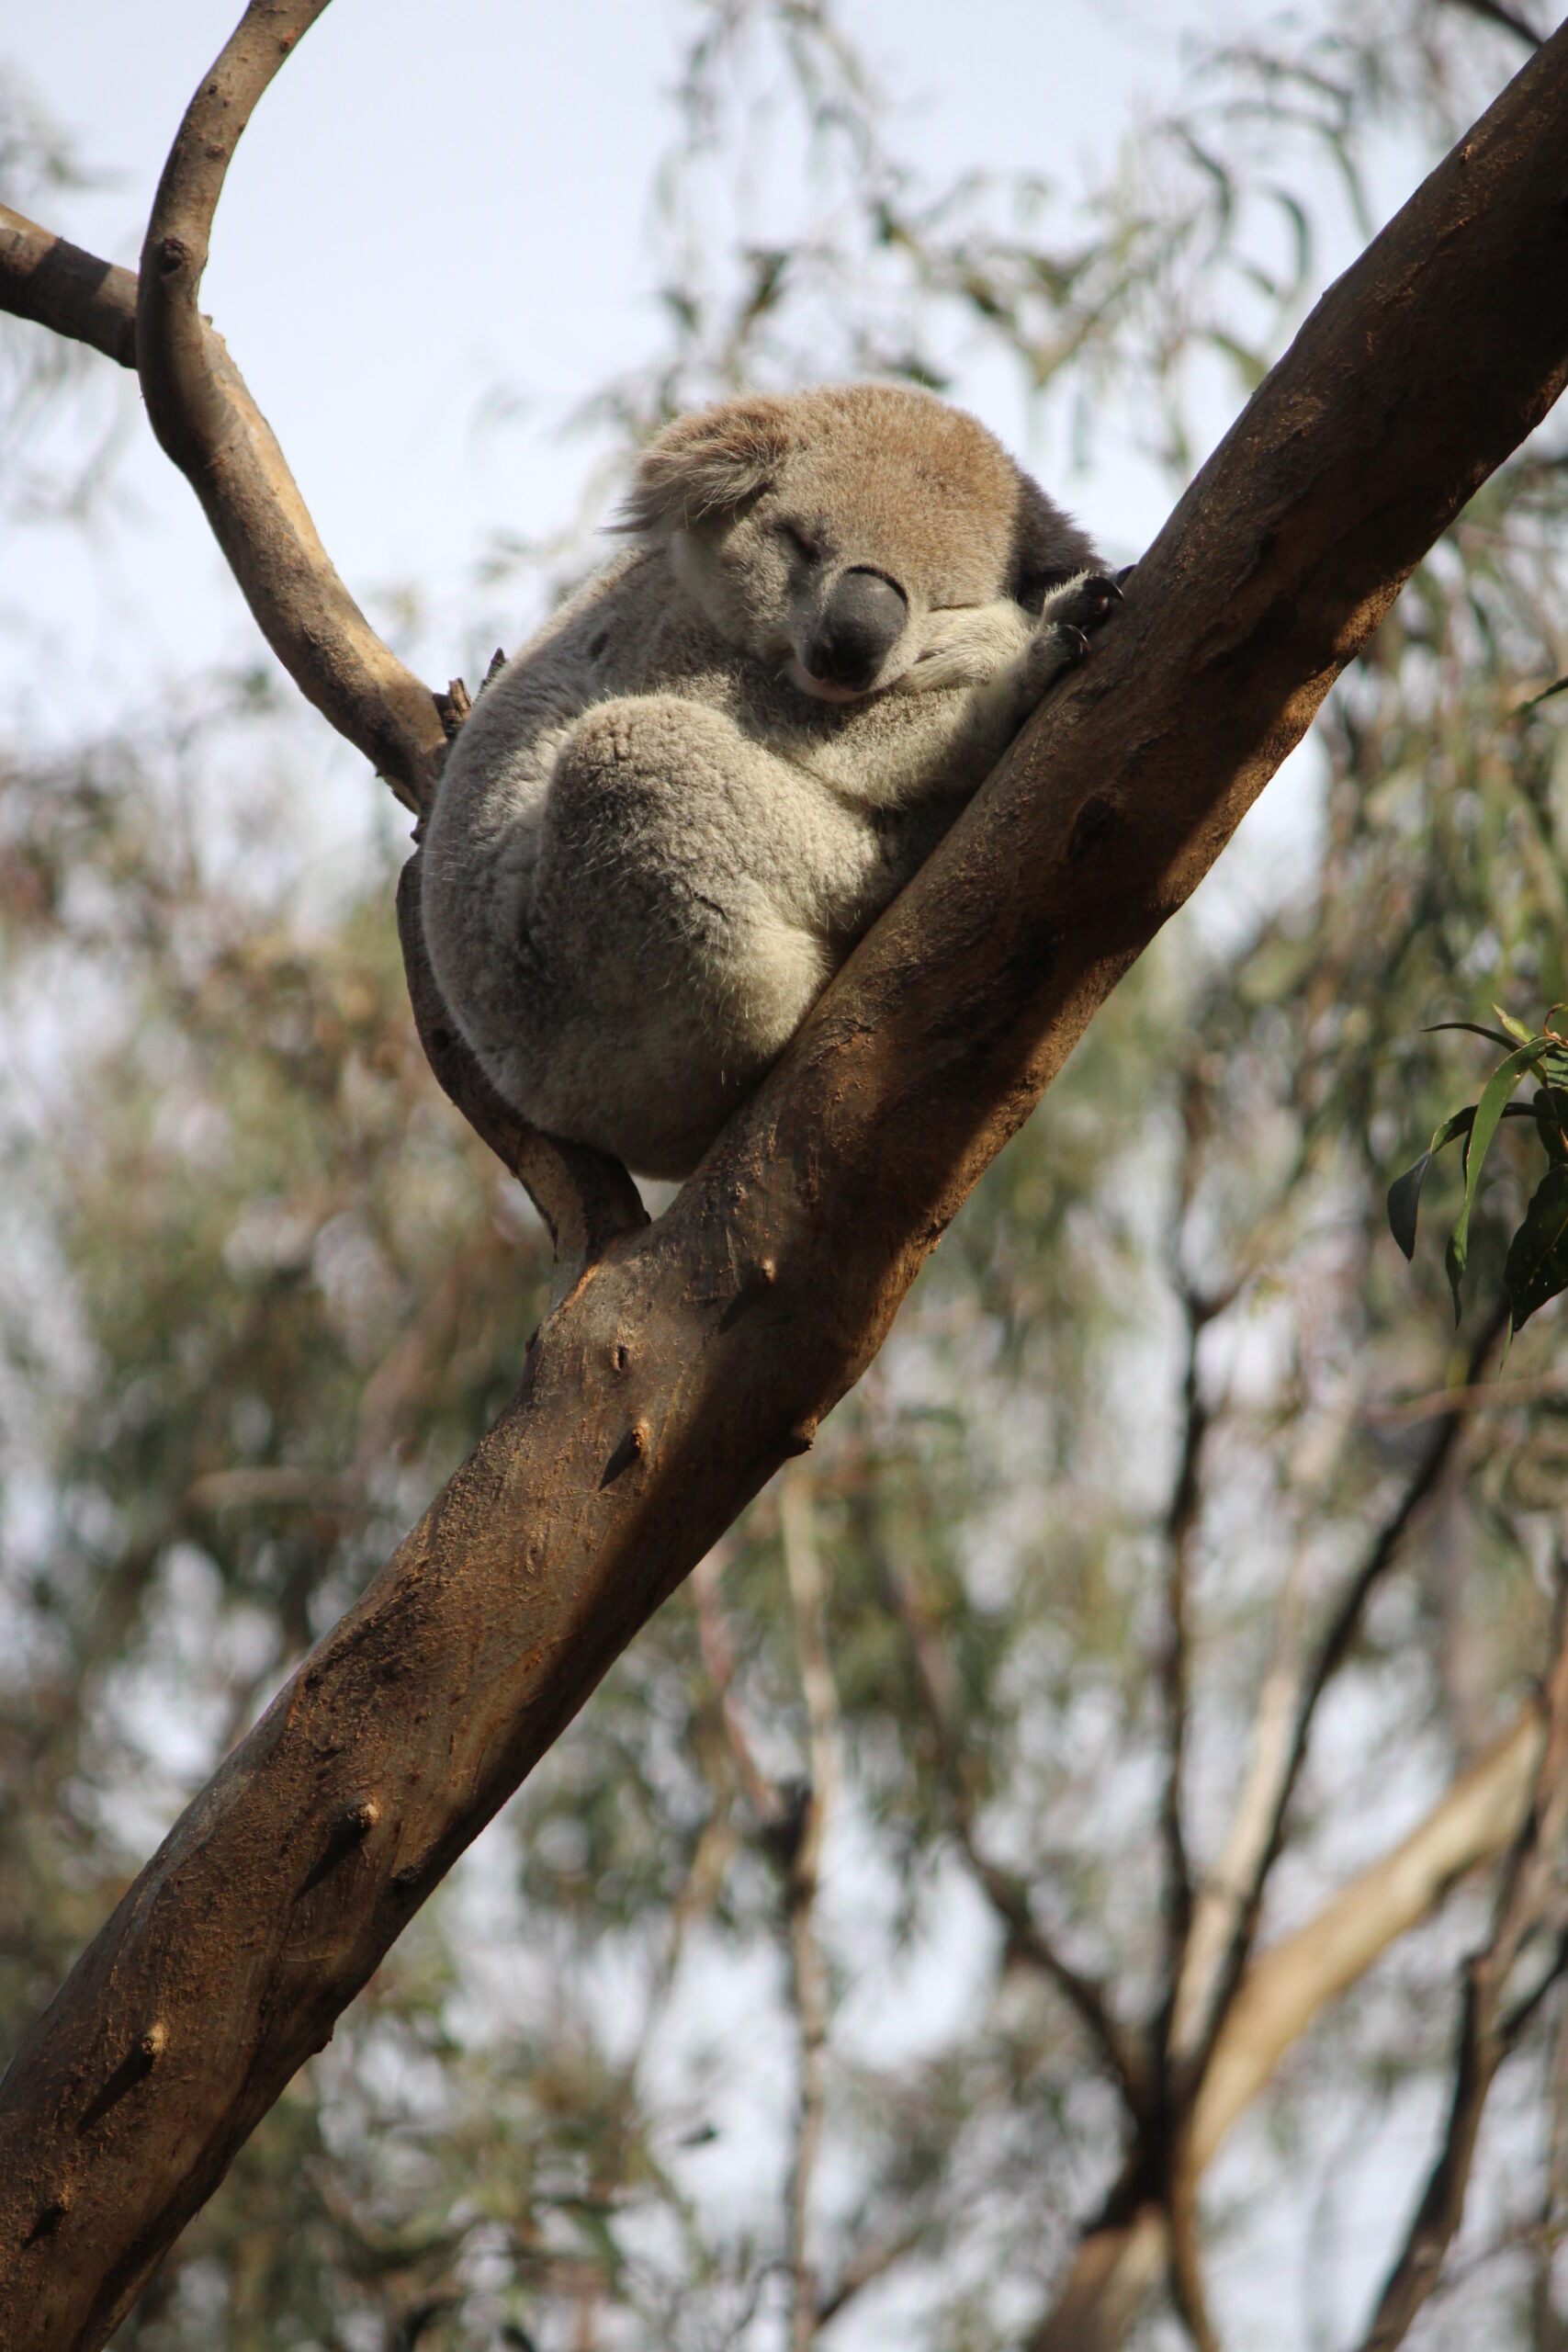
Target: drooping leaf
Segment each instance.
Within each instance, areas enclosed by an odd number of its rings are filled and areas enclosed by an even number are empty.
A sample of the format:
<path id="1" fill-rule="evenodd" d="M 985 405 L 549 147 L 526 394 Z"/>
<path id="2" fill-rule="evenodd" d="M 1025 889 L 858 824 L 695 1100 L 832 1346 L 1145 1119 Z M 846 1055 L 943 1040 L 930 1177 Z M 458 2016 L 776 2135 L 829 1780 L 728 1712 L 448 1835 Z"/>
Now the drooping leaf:
<path id="1" fill-rule="evenodd" d="M 1537 1121 L 1540 1139 L 1550 1159 L 1556 1164 L 1568 1166 L 1568 1091 L 1559 1086 L 1540 1089 L 1533 1097 L 1531 1108 Z"/>
<path id="2" fill-rule="evenodd" d="M 1534 1311 L 1568 1288 L 1568 1166 L 1557 1161 L 1545 1173 L 1510 1244 L 1505 1266 L 1505 1282 L 1511 1306 L 1513 1329 L 1517 1331 Z"/>
<path id="3" fill-rule="evenodd" d="M 1422 1034 L 1438 1034 L 1448 1032 L 1462 1032 L 1478 1035 L 1511 1052 L 1517 1041 L 1504 1032 L 1474 1022 L 1457 1020 L 1426 1024 Z"/>
<path id="4" fill-rule="evenodd" d="M 1446 1120 L 1435 1132 L 1427 1151 L 1392 1184 L 1387 1196 L 1387 1214 L 1393 1237 L 1408 1261 L 1414 1259 L 1419 1199 L 1426 1174 L 1434 1155 L 1460 1135 L 1469 1135 L 1478 1106 L 1472 1104 Z"/>
<path id="5" fill-rule="evenodd" d="M 1475 1111 L 1465 1149 L 1465 1192 L 1462 1204 L 1445 1253 L 1445 1264 L 1454 1299 L 1456 1324 L 1461 1313 L 1460 1289 L 1468 1257 L 1468 1228 L 1487 1153 L 1511 1096 L 1524 1072 L 1540 1059 L 1533 1042 L 1508 1055 L 1489 1080 Z"/>

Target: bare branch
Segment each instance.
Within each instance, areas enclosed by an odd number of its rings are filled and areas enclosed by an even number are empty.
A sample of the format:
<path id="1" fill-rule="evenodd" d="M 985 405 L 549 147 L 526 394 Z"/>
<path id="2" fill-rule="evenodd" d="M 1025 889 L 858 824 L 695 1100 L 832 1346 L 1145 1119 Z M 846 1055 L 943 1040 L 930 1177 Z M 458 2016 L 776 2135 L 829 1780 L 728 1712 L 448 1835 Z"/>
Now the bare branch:
<path id="1" fill-rule="evenodd" d="M 1151 2036 L 1162 2135 L 1173 2107 L 1172 2037 L 1193 1924 L 1195 1891 L 1183 1820 L 1183 1784 L 1190 1700 L 1189 1617 L 1192 1560 L 1201 1518 L 1201 1468 L 1211 1419 L 1199 1371 L 1201 1335 L 1236 1295 L 1234 1283 L 1213 1295 L 1201 1290 L 1182 1270 L 1184 1238 L 1200 1173 L 1208 1120 L 1207 1091 L 1196 1062 L 1185 1072 L 1181 1102 L 1183 1142 L 1168 1245 L 1170 1276 L 1182 1310 L 1185 1340 L 1180 1449 L 1164 1527 L 1166 1623 L 1156 1671 L 1163 1702 L 1166 1763 L 1160 1806 L 1160 1827 L 1165 1854 L 1165 1928 L 1164 1992 Z M 1183 2230 L 1176 2226 L 1177 2251 L 1194 2300 L 1189 2322 L 1201 2346 L 1208 2339 L 1208 2324 L 1198 2309 L 1197 2263 L 1185 2260 Z"/>
<path id="2" fill-rule="evenodd" d="M 1247 1894 L 1238 1911 L 1224 1964 L 1217 1974 L 1201 2037 L 1194 2029 L 1188 2079 L 1201 2079 L 1243 1977 L 1257 1928 L 1268 1880 L 1281 1849 L 1290 1807 L 1306 1757 L 1317 1707 L 1327 1686 L 1351 1650 L 1371 1599 L 1393 1566 L 1411 1525 L 1439 1484 L 1465 1423 L 1476 1376 L 1508 1322 L 1509 1311 L 1506 1298 L 1499 1301 L 1472 1349 L 1466 1378 L 1456 1393 L 1456 1402 L 1435 1426 L 1409 1480 L 1338 1600 L 1299 1693 L 1290 1747 L 1284 1758 L 1269 1827 Z"/>
<path id="3" fill-rule="evenodd" d="M 1165 1526 L 1167 1625 L 1156 1668 L 1164 1703 L 1167 1757 L 1159 1817 L 1166 1855 L 1167 2002 L 1157 2045 L 1164 2052 L 1192 1920 L 1193 1884 L 1183 1825 L 1183 1780 L 1190 1702 L 1188 1617 L 1192 1555 L 1201 1513 L 1200 1467 L 1209 1419 L 1199 1375 L 1198 1340 L 1210 1317 L 1198 1293 L 1185 1281 L 1179 1286 L 1186 1337 L 1180 1456 Z"/>
<path id="4" fill-rule="evenodd" d="M 328 0 L 256 0 L 190 107 L 162 180 L 145 249 L 140 327 L 137 280 L 0 207 L 0 306 L 82 341 L 140 372 L 151 418 L 166 450 L 192 481 L 264 635 L 303 692 L 372 761 L 411 808 L 427 808 L 448 739 L 468 707 L 459 681 L 444 696 L 432 695 L 375 635 L 333 569 L 277 446 L 221 343 L 196 306 L 212 214 L 238 139 L 269 78 Z M 558 1298 L 612 1241 L 648 1221 L 635 1187 L 620 1164 L 584 1147 L 564 1144 L 531 1126 L 499 1096 L 446 1010 L 428 964 L 419 918 L 417 855 L 399 884 L 399 925 L 409 989 L 422 1044 L 443 1091 L 528 1192 L 553 1238 Z M 145 259 L 157 249 L 151 279 Z"/>
<path id="5" fill-rule="evenodd" d="M 778 1064 L 658 1223 L 607 1251 L 545 1322 L 516 1398 L 393 1556 L 183 1816 L 17 2052 L 0 2091 L 0 2308 L 21 2316 L 9 2352 L 95 2352 L 165 2248 L 437 1882 L 575 1713 L 631 1636 L 872 1360 L 917 1270 L 989 1161 L 1029 1114 L 1116 979 L 1198 881 L 1434 539 L 1551 406 L 1568 374 L 1568 32 L 1554 36 L 1314 312 L 1146 555 L 1093 660 L 1043 706 L 941 847 L 858 948 Z M 84 2129 L 106 2080 L 157 2025 L 168 2038 L 136 2086 Z"/>
<path id="6" fill-rule="evenodd" d="M 1029 2339 L 1028 2352 L 1118 2352 L 1125 2333 L 1146 2296 L 1169 2267 L 1169 2234 L 1166 2213 L 1156 2204 L 1143 2206 L 1129 2221 L 1102 2224 L 1080 2241 L 1066 2281 L 1039 2328 Z"/>
<path id="7" fill-rule="evenodd" d="M 65 337 L 86 344 L 130 370 L 135 368 L 136 282 L 135 274 L 110 265 L 35 224 L 9 208 L 0 204 L 0 309 L 48 327 Z"/>
<path id="8" fill-rule="evenodd" d="M 1122 2091 L 1134 2129 L 1146 2118 L 1150 2095 L 1150 2070 L 1143 2041 L 1113 2015 L 1105 1986 L 1065 1959 L 1050 1934 L 1036 1922 L 1027 1883 L 987 1858 L 980 1848 L 970 1793 L 964 1780 L 961 1739 L 949 1662 L 937 1639 L 911 1573 L 901 1564 L 888 1557 L 883 1564 L 895 1607 L 911 1644 L 919 1691 L 935 1737 L 947 1790 L 953 1832 L 970 1867 L 1006 1931 L 1009 1953 L 1046 1975 L 1078 2016 Z"/>
<path id="9" fill-rule="evenodd" d="M 1218 1977 L 1268 1841 L 1291 1751 L 1292 1726 L 1302 1685 L 1302 1593 L 1306 1561 L 1300 1555 L 1287 1577 L 1279 1607 L 1274 1654 L 1260 1686 L 1254 1719 L 1249 1762 L 1221 1852 L 1200 1885 L 1169 2031 L 1170 2056 L 1179 2067 L 1189 2065 L 1212 2004 Z"/>
<path id="10" fill-rule="evenodd" d="M 1509 1845 L 1529 1815 L 1545 1739 L 1541 1711 L 1532 1704 L 1496 1745 L 1455 1783 L 1424 1821 L 1393 1851 L 1359 1873 L 1302 1928 L 1256 1958 L 1233 2004 L 1195 2098 L 1186 2148 L 1187 2160 L 1200 2176 L 1230 2128 L 1323 2007 L 1361 1976 L 1385 1949 L 1427 1915 L 1460 1877 Z"/>
<path id="11" fill-rule="evenodd" d="M 445 757 L 446 735 L 436 699 L 372 630 L 330 562 L 279 448 L 218 336 L 202 320 L 197 300 L 214 210 L 235 148 L 259 97 L 327 0 L 254 0 L 193 99 L 164 168 L 150 220 L 139 278 L 135 358 L 150 420 L 161 445 L 191 482 L 264 636 L 301 691 L 417 811 L 428 807 Z"/>
<path id="12" fill-rule="evenodd" d="M 1449 2247 L 1461 2224 L 1481 2120 L 1498 2068 L 1513 2046 L 1554 1971 L 1510 2013 L 1502 2007 L 1511 1973 L 1527 1940 L 1540 1928 L 1556 1890 L 1568 1812 L 1568 1619 L 1560 1587 L 1557 1653 L 1547 1690 L 1547 1724 L 1529 1808 L 1501 1876 L 1488 1943 L 1466 1963 L 1452 2092 L 1445 2137 L 1403 2247 L 1385 2283 L 1360 2352 L 1394 2352 L 1438 2282 Z"/>
<path id="13" fill-rule="evenodd" d="M 1509 32 L 1533 50 L 1540 47 L 1544 38 L 1522 15 L 1502 4 L 1502 0 L 1450 0 L 1450 5 L 1455 5 L 1482 19 Z"/>
<path id="14" fill-rule="evenodd" d="M 816 1920 L 821 1849 L 840 1776 L 840 1717 L 827 1641 L 825 1594 L 808 1472 L 793 1466 L 781 1479 L 780 1504 L 783 1541 L 808 1724 L 808 1795 L 791 1872 L 789 1898 L 794 1995 L 800 2028 L 801 2057 L 794 2154 L 787 2199 L 792 2352 L 808 2352 L 818 2330 L 818 2284 L 809 2248 L 809 2197 L 825 2120 L 829 1984 Z"/>

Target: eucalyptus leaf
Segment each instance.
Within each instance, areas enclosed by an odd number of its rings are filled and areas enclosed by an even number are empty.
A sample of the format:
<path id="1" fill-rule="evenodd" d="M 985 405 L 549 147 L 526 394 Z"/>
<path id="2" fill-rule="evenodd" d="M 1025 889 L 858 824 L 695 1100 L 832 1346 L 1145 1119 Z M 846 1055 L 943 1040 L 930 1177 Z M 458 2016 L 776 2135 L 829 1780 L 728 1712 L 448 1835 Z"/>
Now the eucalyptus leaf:
<path id="1" fill-rule="evenodd" d="M 1568 1166 L 1557 1161 L 1549 1168 L 1529 1204 L 1524 1220 L 1510 1243 L 1505 1267 L 1505 1283 L 1511 1306 L 1513 1329 L 1517 1331 L 1536 1310 L 1568 1288 Z"/>
<path id="2" fill-rule="evenodd" d="M 1522 1076 L 1539 1058 L 1533 1041 L 1507 1056 L 1490 1078 L 1475 1110 L 1465 1150 L 1465 1191 L 1463 1202 L 1445 1254 L 1445 1263 L 1454 1298 L 1456 1323 L 1461 1312 L 1460 1287 L 1468 1257 L 1468 1229 L 1487 1153 L 1510 1099 Z"/>
<path id="3" fill-rule="evenodd" d="M 1416 1235 L 1417 1212 L 1422 1186 L 1432 1158 L 1448 1143 L 1469 1133 L 1478 1107 L 1472 1104 L 1446 1120 L 1435 1132 L 1427 1151 L 1392 1184 L 1387 1196 L 1387 1213 L 1393 1236 L 1408 1261 L 1413 1259 Z"/>

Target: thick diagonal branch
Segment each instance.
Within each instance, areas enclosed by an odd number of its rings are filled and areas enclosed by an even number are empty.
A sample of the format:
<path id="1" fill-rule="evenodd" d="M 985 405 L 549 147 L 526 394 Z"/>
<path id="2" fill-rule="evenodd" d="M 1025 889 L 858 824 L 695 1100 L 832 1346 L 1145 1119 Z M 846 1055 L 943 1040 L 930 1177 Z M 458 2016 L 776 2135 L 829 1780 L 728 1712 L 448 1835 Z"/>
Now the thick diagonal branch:
<path id="1" fill-rule="evenodd" d="M 167 1838 L 18 2052 L 0 2092 L 0 2308 L 15 2315 L 13 2352 L 101 2344 L 159 2256 L 442 1875 L 573 1715 L 635 1632 L 866 1366 L 917 1270 L 981 1172 L 1033 1107 L 1106 993 L 1202 875 L 1430 544 L 1557 399 L 1568 370 L 1568 31 L 1556 35 L 1325 299 L 1174 513 L 1090 664 L 1043 708 L 945 842 L 858 949 L 789 1049 L 662 1218 L 593 1266 L 542 1329 L 513 1405 Z"/>

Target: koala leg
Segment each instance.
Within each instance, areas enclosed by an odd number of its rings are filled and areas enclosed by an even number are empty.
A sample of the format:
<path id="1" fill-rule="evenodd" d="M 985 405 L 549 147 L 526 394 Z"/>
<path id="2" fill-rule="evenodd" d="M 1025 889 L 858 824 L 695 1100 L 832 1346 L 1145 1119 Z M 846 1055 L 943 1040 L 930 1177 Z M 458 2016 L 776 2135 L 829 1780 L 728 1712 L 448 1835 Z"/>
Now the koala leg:
<path id="1" fill-rule="evenodd" d="M 527 927 L 527 955 L 545 978 L 552 1009 L 549 1062 L 535 1116 L 616 1152 L 645 1173 L 685 1173 L 728 1114 L 787 1042 L 839 964 L 834 901 L 854 894 L 857 872 L 879 854 L 869 829 L 801 770 L 764 751 L 721 712 L 672 695 L 616 699 L 593 707 L 570 729 L 555 761 L 543 808 Z"/>

